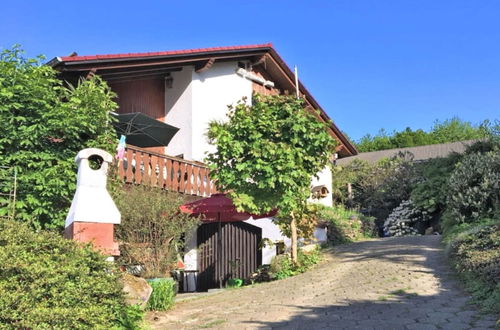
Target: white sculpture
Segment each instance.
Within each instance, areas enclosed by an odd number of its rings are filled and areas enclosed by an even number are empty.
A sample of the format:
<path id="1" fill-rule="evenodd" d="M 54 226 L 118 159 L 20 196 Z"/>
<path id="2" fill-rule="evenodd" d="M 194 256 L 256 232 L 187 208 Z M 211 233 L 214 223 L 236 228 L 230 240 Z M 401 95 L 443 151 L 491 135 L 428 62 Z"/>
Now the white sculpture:
<path id="1" fill-rule="evenodd" d="M 107 177 L 107 173 L 109 166 L 113 159 L 111 155 L 103 150 L 95 148 L 88 148 L 80 151 L 76 156 L 75 161 L 78 165 L 77 188 L 68 214 L 65 223 L 65 227 L 69 226 L 74 222 L 103 223 L 120 224 L 121 220 L 121 215 L 106 188 Z M 102 158 L 102 164 L 100 168 L 95 170 L 89 166 L 89 158 L 94 156 Z"/>

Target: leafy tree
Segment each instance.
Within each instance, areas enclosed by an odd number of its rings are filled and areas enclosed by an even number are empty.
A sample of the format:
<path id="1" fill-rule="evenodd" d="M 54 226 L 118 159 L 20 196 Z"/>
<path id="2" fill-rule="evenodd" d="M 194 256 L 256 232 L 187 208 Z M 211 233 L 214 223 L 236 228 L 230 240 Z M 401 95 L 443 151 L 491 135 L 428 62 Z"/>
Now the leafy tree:
<path id="1" fill-rule="evenodd" d="M 442 123 L 436 121 L 430 132 L 430 135 L 433 143 L 443 143 L 475 139 L 482 139 L 489 136 L 488 125 L 489 127 L 489 121 L 485 121 L 481 124 L 477 126 L 472 125 L 470 122 L 465 122 L 456 117 L 451 119 L 446 120 Z"/>
<path id="2" fill-rule="evenodd" d="M 436 121 L 430 131 L 426 132 L 421 129 L 413 130 L 408 127 L 404 130 L 400 132 L 395 131 L 389 135 L 384 129 L 380 130 L 378 134 L 374 136 L 368 134 L 362 137 L 357 145 L 358 150 L 361 152 L 375 151 L 388 149 L 410 147 L 467 140 L 476 139 L 483 139 L 491 136 L 492 124 L 486 120 L 479 125 L 473 125 L 469 122 L 463 121 L 456 117 L 442 122 Z"/>
<path id="3" fill-rule="evenodd" d="M 112 99 L 114 95 L 104 81 L 97 76 L 87 80 L 81 80 L 76 87 L 68 86 L 57 78 L 57 72 L 50 67 L 41 64 L 42 56 L 35 59 L 26 59 L 17 45 L 13 49 L 3 51 L 0 55 L 0 135 L 0 165 L 15 167 L 18 173 L 18 194 L 16 206 L 16 218 L 31 222 L 35 227 L 61 228 L 75 189 L 75 169 L 74 158 L 78 151 L 86 147 L 98 147 L 111 150 L 116 139 L 109 112 L 118 107 Z"/>
<path id="4" fill-rule="evenodd" d="M 321 122 L 304 108 L 304 101 L 287 96 L 265 96 L 255 95 L 251 107 L 243 99 L 234 107 L 229 107 L 228 122 L 211 122 L 208 133 L 209 141 L 217 147 L 217 151 L 209 154 L 207 160 L 220 191 L 228 191 L 239 209 L 254 213 L 265 213 L 274 208 L 278 208 L 282 216 L 288 219 L 287 224 L 290 230 L 292 242 L 292 262 L 297 263 L 297 221 L 308 216 L 307 200 L 310 196 L 311 178 L 327 165 L 329 158 L 334 152 L 335 141 L 327 132 L 327 124 Z"/>

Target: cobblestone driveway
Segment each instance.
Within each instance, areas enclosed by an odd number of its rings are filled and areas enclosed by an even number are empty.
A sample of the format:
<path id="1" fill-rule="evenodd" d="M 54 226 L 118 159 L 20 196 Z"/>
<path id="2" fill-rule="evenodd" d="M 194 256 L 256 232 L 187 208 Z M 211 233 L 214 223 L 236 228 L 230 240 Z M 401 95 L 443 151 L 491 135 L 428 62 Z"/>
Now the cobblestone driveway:
<path id="1" fill-rule="evenodd" d="M 444 257 L 439 236 L 413 237 L 381 239 L 340 246 L 326 256 L 324 262 L 305 274 L 279 281 L 233 290 L 228 290 L 214 295 L 178 303 L 174 309 L 166 313 L 150 313 L 147 318 L 153 329 L 212 328 L 243 329 L 264 329 L 268 328 L 297 329 L 484 329 L 495 327 L 495 317 L 491 315 L 481 315 L 468 302 L 468 298 L 459 287 Z"/>

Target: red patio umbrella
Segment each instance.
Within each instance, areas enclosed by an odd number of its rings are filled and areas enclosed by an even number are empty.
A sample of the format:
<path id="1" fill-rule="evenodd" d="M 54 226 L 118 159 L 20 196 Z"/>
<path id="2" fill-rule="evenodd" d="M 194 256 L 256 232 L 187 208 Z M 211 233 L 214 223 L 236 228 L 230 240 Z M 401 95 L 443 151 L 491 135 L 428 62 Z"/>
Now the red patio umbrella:
<path id="1" fill-rule="evenodd" d="M 218 239 L 217 243 L 218 247 L 218 262 L 220 263 L 222 259 L 221 253 L 222 249 L 221 234 L 220 236 L 222 222 L 234 222 L 247 220 L 251 217 L 257 219 L 274 216 L 278 210 L 274 210 L 266 214 L 257 215 L 238 211 L 230 198 L 224 194 L 215 194 L 210 197 L 202 199 L 189 203 L 184 204 L 180 206 L 181 212 L 194 215 L 192 216 L 201 216 L 201 220 L 204 222 L 218 222 Z M 219 283 L 221 289 L 222 287 L 222 278 L 219 274 Z"/>

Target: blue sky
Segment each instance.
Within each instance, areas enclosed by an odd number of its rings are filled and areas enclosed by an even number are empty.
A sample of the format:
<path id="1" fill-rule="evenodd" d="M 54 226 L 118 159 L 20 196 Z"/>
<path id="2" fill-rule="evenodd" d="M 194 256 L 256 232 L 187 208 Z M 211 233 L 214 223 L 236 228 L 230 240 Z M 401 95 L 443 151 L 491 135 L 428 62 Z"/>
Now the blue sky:
<path id="1" fill-rule="evenodd" d="M 29 56 L 44 54 L 49 58 L 77 51 L 81 55 L 127 52 L 152 51 L 262 43 L 271 42 L 290 66 L 298 65 L 300 79 L 341 129 L 356 140 L 367 133 L 376 133 L 381 128 L 391 131 L 407 127 L 429 129 L 436 119 L 442 120 L 456 116 L 474 123 L 487 119 L 500 119 L 500 1 L 395 0 L 297 1 L 289 0 L 255 1 L 96 1 L 90 0 L 85 2 L 59 1 L 10 1 L 2 4 L 0 15 L 0 48 L 7 48 L 16 43 L 21 44 Z"/>

